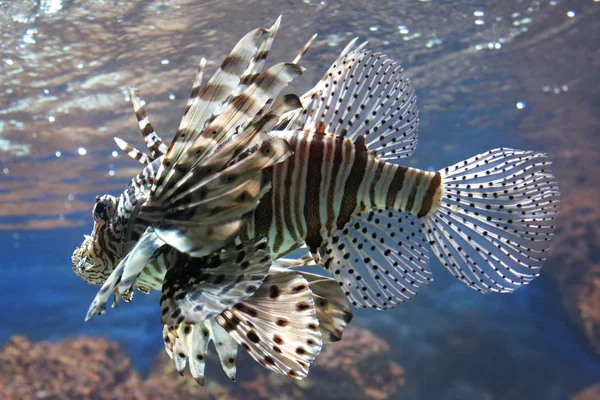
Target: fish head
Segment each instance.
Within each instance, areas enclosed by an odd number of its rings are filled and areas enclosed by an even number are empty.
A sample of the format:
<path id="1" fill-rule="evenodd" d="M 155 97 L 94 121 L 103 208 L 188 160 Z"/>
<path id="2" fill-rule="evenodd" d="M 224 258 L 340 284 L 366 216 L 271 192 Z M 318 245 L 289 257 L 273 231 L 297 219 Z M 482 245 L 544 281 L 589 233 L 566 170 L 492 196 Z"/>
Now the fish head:
<path id="1" fill-rule="evenodd" d="M 121 258 L 117 250 L 122 247 L 119 239 L 117 233 L 120 229 L 115 229 L 120 220 L 115 217 L 117 206 L 117 200 L 114 196 L 108 195 L 104 195 L 96 197 L 96 202 L 93 208 L 92 213 L 94 221 L 94 225 L 91 235 L 84 235 L 84 239 L 80 246 L 75 249 L 72 256 L 72 266 L 74 273 L 90 284 L 102 285 L 114 269 Z"/>

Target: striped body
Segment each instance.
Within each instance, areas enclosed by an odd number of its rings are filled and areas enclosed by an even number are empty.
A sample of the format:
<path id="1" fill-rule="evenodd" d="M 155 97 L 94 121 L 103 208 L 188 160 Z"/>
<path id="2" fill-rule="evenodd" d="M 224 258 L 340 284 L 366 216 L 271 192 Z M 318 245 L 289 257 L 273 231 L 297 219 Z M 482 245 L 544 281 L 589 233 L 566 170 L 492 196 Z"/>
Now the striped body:
<path id="1" fill-rule="evenodd" d="M 383 161 L 373 152 L 368 150 L 360 140 L 356 142 L 338 136 L 297 131 L 293 132 L 275 132 L 274 135 L 286 138 L 294 152 L 293 156 L 283 162 L 272 167 L 272 188 L 262 199 L 247 227 L 241 235 L 242 239 L 259 236 L 267 236 L 270 249 L 275 259 L 306 243 L 314 254 L 323 241 L 323 228 L 330 235 L 335 228 L 342 230 L 353 214 L 372 209 L 384 209 L 409 212 L 423 218 L 436 208 L 441 190 L 441 174 L 397 165 Z"/>
<path id="2" fill-rule="evenodd" d="M 271 167 L 272 188 L 262 198 L 252 217 L 235 241 L 240 242 L 259 237 L 267 237 L 269 249 L 274 260 L 306 244 L 314 254 L 323 241 L 323 236 L 331 234 L 334 229 L 344 229 L 351 216 L 366 210 L 379 209 L 405 211 L 423 218 L 435 210 L 441 193 L 441 174 L 393 164 L 380 159 L 374 152 L 368 150 L 360 140 L 356 142 L 337 136 L 299 131 L 280 131 L 272 134 L 287 139 L 295 154 L 283 162 Z M 162 157 L 145 167 L 120 196 L 117 205 L 118 224 L 112 224 L 100 238 L 112 256 L 126 253 L 121 249 L 114 248 L 123 242 L 125 228 L 138 208 L 148 196 Z M 140 279 L 140 286 L 159 289 L 169 263 L 168 256 L 161 255 L 148 264 Z M 135 242 L 146 226 L 133 224 L 129 243 Z M 111 264 L 116 265 L 119 260 L 111 259 Z"/>

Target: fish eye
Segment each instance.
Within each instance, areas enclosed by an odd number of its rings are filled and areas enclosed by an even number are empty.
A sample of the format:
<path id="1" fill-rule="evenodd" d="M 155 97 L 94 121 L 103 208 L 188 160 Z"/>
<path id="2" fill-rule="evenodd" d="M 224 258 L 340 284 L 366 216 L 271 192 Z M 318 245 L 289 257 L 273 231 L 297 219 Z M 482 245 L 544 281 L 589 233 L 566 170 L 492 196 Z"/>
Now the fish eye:
<path id="1" fill-rule="evenodd" d="M 96 199 L 96 203 L 94 206 L 92 214 L 94 219 L 97 223 L 103 223 L 107 221 L 114 215 L 115 207 L 115 197 L 108 195 L 98 196 Z"/>

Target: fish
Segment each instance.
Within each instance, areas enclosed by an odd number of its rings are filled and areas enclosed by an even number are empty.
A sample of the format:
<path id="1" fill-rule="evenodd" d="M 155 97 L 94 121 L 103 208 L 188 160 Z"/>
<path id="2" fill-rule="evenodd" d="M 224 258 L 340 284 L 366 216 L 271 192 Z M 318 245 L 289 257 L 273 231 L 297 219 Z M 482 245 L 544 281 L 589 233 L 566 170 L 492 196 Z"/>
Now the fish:
<path id="1" fill-rule="evenodd" d="M 150 196 L 169 149 L 155 131 L 149 120 L 137 89 L 130 87 L 130 96 L 141 133 L 148 150 L 148 155 L 119 138 L 115 138 L 116 146 L 145 167 L 133 178 L 125 191 L 118 197 L 110 195 L 97 196 L 92 212 L 94 226 L 92 232 L 74 252 L 72 258 L 74 272 L 88 283 L 102 286 L 136 245 L 144 244 L 151 257 L 134 260 L 143 269 L 132 287 L 116 297 L 113 306 L 121 299 L 132 301 L 134 288 L 144 293 L 162 288 L 168 266 L 172 280 L 188 269 L 202 269 L 220 295 L 225 285 L 230 297 L 208 295 L 202 298 L 207 306 L 212 301 L 229 305 L 220 313 L 214 313 L 197 323 L 179 321 L 177 325 L 164 325 L 165 348 L 181 375 L 189 361 L 190 374 L 203 386 L 208 343 L 214 342 L 223 369 L 228 377 L 235 381 L 237 347 L 241 346 L 260 364 L 273 371 L 298 379 L 303 379 L 323 344 L 340 340 L 346 325 L 352 320 L 352 313 L 335 280 L 320 275 L 288 269 L 293 263 L 295 267 L 306 265 L 300 260 L 289 260 L 284 268 L 281 260 L 273 264 L 265 250 L 265 240 L 259 239 L 229 245 L 205 255 L 183 253 L 173 247 L 164 245 L 156 235 L 144 235 L 146 227 L 136 225 L 135 215 Z M 260 29 L 245 35 L 253 37 L 258 32 L 266 36 L 258 46 L 237 86 L 231 84 L 232 93 L 220 106 L 226 114 L 228 104 L 243 96 L 253 99 L 240 86 L 263 90 L 260 85 L 252 86 L 254 81 L 272 79 L 271 87 L 277 84 L 278 75 L 260 74 L 261 60 L 265 59 L 273 36 L 279 25 L 279 18 L 270 30 Z M 278 114 L 290 110 L 292 105 L 300 105 L 296 95 L 285 95 L 255 115 L 253 120 L 242 122 L 236 129 L 246 124 L 253 129 L 244 139 L 256 140 L 261 133 L 275 122 Z M 206 60 L 201 59 L 185 114 L 198 112 L 198 99 L 202 99 L 200 88 Z M 243 38 L 222 65 L 217 77 L 235 61 L 238 53 L 248 52 Z M 264 142 L 278 141 L 263 137 L 254 148 L 232 147 L 228 150 L 244 151 L 244 160 L 250 160 L 256 150 L 265 150 Z M 215 161 L 227 164 L 225 170 L 236 163 L 235 156 Z M 294 60 L 295 65 L 313 41 L 314 35 Z M 239 270 L 231 267 L 231 263 L 238 264 L 245 272 L 247 279 L 240 279 Z M 237 293 L 244 301 L 232 299 L 232 293 Z M 182 124 L 181 130 L 189 130 L 189 123 Z M 225 145 L 240 144 L 232 139 Z M 225 153 L 221 149 L 214 154 L 220 156 Z M 236 132 L 240 139 L 245 132 Z M 240 108 L 234 105 L 229 110 Z"/>
<path id="2" fill-rule="evenodd" d="M 320 81 L 302 96 L 290 95 L 262 103 L 265 109 L 253 108 L 255 115 L 235 121 L 237 99 L 246 91 L 232 84 L 228 88 L 238 94 L 220 106 L 190 99 L 180 129 L 166 152 L 158 157 L 143 154 L 123 141 L 116 144 L 146 166 L 142 178 L 150 188 L 150 194 L 131 201 L 130 209 L 148 207 L 147 216 L 122 232 L 139 232 L 125 240 L 123 255 L 105 270 L 102 286 L 88 314 L 88 318 L 103 311 L 102 305 L 112 292 L 116 301 L 136 288 L 161 290 L 162 319 L 170 343 L 185 323 L 199 326 L 215 318 L 218 323 L 229 308 L 264 292 L 270 271 L 289 253 L 306 246 L 306 254 L 283 265 L 307 264 L 323 266 L 342 294 L 355 307 L 385 310 L 412 299 L 424 285 L 433 280 L 430 264 L 431 252 L 456 279 L 482 293 L 510 293 L 537 278 L 550 250 L 560 203 L 560 191 L 546 153 L 506 148 L 493 149 L 437 171 L 428 171 L 401 165 L 401 160 L 412 155 L 417 148 L 419 117 L 416 94 L 402 67 L 384 54 L 372 51 L 355 39 L 346 46 Z M 194 225 L 207 215 L 202 209 L 180 215 L 175 209 L 194 202 L 196 197 L 183 194 L 185 188 L 199 189 L 193 171 L 200 171 L 223 185 L 224 170 L 214 168 L 243 162 L 258 151 L 261 142 L 281 144 L 277 159 L 261 165 L 250 181 L 258 184 L 253 199 L 238 212 L 218 235 L 208 230 L 220 228 L 222 223 L 208 217 L 200 229 Z M 82 275 L 104 268 L 79 248 L 73 256 L 74 269 Z M 102 195 L 100 210 L 108 215 L 94 211 L 95 221 L 113 221 L 122 202 Z M 150 268 L 163 252 L 203 261 L 194 268 L 184 268 L 182 262 L 166 263 L 166 268 Z M 99 239 L 96 232 L 87 243 L 98 242 L 96 254 L 103 255 L 110 240 Z M 214 256 L 223 262 L 218 276 L 208 269 Z M 142 131 L 152 132 L 138 108 L 136 112 Z M 189 125 L 206 127 L 200 135 L 187 133 Z M 204 117 L 218 109 L 224 109 L 211 120 Z M 258 125 L 261 135 L 247 134 Z M 215 185 L 218 196 L 229 193 Z M 158 136 L 149 134 L 157 150 Z M 196 77 L 193 93 L 201 90 Z M 241 265 L 256 269 L 249 275 Z M 161 282 L 161 287 L 149 285 L 152 280 Z M 211 89 L 211 80 L 201 93 Z M 153 199 L 170 198 L 170 203 Z M 186 167 L 179 171 L 173 164 Z M 174 345 L 166 350 L 176 352 Z"/>

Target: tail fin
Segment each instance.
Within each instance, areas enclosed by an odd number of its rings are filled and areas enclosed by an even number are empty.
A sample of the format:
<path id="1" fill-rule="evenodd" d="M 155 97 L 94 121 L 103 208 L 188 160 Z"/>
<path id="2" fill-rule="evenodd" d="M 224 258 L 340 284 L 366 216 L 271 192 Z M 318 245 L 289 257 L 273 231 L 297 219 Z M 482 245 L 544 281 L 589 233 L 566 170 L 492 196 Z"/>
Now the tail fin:
<path id="1" fill-rule="evenodd" d="M 537 277 L 547 254 L 554 229 L 554 220 L 559 211 L 559 187 L 550 169 L 550 163 L 543 153 L 500 148 L 476 156 L 439 171 L 442 177 L 441 190 L 437 210 L 424 218 L 424 233 L 435 254 L 446 268 L 457 278 L 469 286 L 481 292 L 511 292 Z"/>
<path id="2" fill-rule="evenodd" d="M 535 278 L 545 260 L 554 228 L 554 220 L 558 212 L 559 196 L 558 186 L 550 170 L 550 163 L 543 154 L 509 149 L 498 149 L 479 155 L 438 172 L 439 180 L 430 180 L 429 188 L 414 182 L 418 173 L 410 172 L 403 190 L 409 200 L 419 196 L 430 202 L 424 215 L 414 215 L 390 206 L 379 209 L 367 209 L 352 215 L 346 224 L 330 233 L 323 228 L 321 236 L 325 239 L 318 250 L 317 261 L 332 273 L 346 296 L 354 306 L 387 309 L 414 297 L 422 285 L 432 281 L 427 243 L 431 245 L 432 251 L 452 274 L 469 286 L 482 292 L 511 292 Z M 412 186 L 411 195 L 405 189 Z"/>

